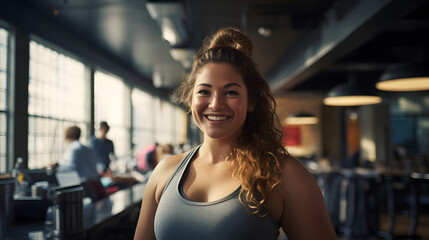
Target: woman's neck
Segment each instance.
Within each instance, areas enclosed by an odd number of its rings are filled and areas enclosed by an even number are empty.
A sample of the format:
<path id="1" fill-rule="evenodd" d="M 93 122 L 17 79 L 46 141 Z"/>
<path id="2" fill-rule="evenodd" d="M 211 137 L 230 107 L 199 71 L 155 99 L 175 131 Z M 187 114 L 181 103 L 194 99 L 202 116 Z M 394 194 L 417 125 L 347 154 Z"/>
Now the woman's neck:
<path id="1" fill-rule="evenodd" d="M 227 157 L 231 154 L 233 146 L 233 142 L 227 141 L 222 140 L 210 139 L 205 138 L 203 143 L 199 150 L 198 156 L 211 163 L 215 163 L 224 162 Z"/>

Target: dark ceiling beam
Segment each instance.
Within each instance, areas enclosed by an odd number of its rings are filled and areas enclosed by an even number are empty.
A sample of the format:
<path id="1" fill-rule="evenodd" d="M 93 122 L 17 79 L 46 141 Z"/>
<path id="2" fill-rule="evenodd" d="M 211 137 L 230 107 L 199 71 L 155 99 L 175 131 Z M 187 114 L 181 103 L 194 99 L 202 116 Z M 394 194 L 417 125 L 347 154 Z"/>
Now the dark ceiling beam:
<path id="1" fill-rule="evenodd" d="M 417 31 L 422 30 L 426 31 L 429 30 L 429 20 L 425 20 L 419 19 L 418 20 L 414 19 L 411 20 L 409 19 L 405 20 L 402 20 L 397 24 L 390 29 L 390 30 L 401 31 Z"/>
<path id="2" fill-rule="evenodd" d="M 144 90 L 154 94 L 165 100 L 170 100 L 170 91 L 156 88 L 152 84 L 152 80 L 142 75 L 130 66 L 120 59 L 110 54 L 106 50 L 102 49 L 94 43 L 82 38 L 77 34 L 55 22 L 19 1 L 10 1 L 2 8 L 0 8 L 0 20 L 6 21 L 11 27 L 29 34 L 33 40 L 37 40 L 56 50 L 63 50 L 66 54 L 84 62 L 84 64 L 94 67 L 97 69 L 102 69 L 116 75 L 133 86 Z"/>
<path id="3" fill-rule="evenodd" d="M 338 60 L 359 47 L 384 30 L 389 28 L 402 17 L 427 2 L 424 0 L 409 1 L 401 0 L 362 0 L 358 2 L 342 0 L 327 11 L 324 17 L 324 21 L 317 30 L 311 31 L 290 48 L 291 49 L 269 72 L 267 76 L 272 91 L 277 95 L 291 89 Z"/>
<path id="4" fill-rule="evenodd" d="M 348 62 L 344 63 L 337 63 L 333 65 L 329 65 L 322 70 L 328 71 L 332 71 L 339 72 L 337 71 L 352 72 L 378 72 L 383 71 L 389 66 L 395 63 L 396 62 L 386 62 L 382 63 L 368 62 L 363 62 L 355 63 Z"/>

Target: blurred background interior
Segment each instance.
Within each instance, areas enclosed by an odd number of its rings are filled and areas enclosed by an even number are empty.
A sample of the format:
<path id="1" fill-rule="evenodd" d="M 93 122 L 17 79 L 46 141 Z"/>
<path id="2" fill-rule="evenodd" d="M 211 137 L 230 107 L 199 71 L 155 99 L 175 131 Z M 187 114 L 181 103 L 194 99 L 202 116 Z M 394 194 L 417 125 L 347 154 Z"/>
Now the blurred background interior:
<path id="1" fill-rule="evenodd" d="M 125 183 L 100 200 L 84 201 L 77 209 L 94 206 L 101 200 L 107 207 L 105 216 L 95 212 L 92 220 L 85 220 L 77 231 L 89 239 L 109 238 L 100 234 L 110 228 L 116 231 L 115 240 L 132 238 L 142 191 L 151 170 L 137 167 L 139 152 L 155 143 L 172 147 L 172 153 L 179 153 L 199 144 L 202 136 L 186 109 L 177 103 L 172 91 L 187 75 L 193 58 L 204 37 L 221 27 L 234 26 L 246 32 L 254 43 L 254 60 L 275 94 L 278 114 L 284 128 L 284 143 L 289 152 L 302 161 L 313 174 L 321 187 L 333 225 L 342 238 L 382 239 L 407 238 L 429 240 L 429 0 L 244 0 L 234 1 L 162 0 L 8 0 L 1 2 L 0 13 L 0 205 L 0 239 L 23 239 L 16 236 L 45 238 L 54 230 L 66 236 L 74 231 L 48 222 L 49 211 L 58 211 L 63 190 L 47 188 L 48 194 L 39 194 L 34 184 L 46 181 L 50 184 L 45 168 L 59 161 L 66 148 L 64 132 L 68 126 L 77 125 L 82 130 L 81 143 L 88 144 L 92 135 L 97 135 L 99 122 L 106 121 L 110 124 L 109 138 L 115 144 L 115 155 L 112 159 L 112 169 L 117 176 L 125 178 Z M 31 174 L 41 172 L 47 175 L 39 181 L 31 180 Z M 22 213 L 29 209 L 40 209 L 38 216 Z M 87 217 L 79 215 L 63 221 L 78 221 Z M 26 192 L 17 197 L 16 191 L 25 187 Z M 117 201 L 127 202 L 118 207 Z"/>

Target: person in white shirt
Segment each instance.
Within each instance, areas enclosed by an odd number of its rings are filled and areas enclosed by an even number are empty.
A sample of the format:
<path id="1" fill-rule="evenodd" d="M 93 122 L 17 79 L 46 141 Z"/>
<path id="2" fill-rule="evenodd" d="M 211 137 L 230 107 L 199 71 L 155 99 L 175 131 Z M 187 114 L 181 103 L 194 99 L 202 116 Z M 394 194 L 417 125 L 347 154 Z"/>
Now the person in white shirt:
<path id="1" fill-rule="evenodd" d="M 67 148 L 58 164 L 57 172 L 76 171 L 79 176 L 82 180 L 99 180 L 99 175 L 96 168 L 96 160 L 93 151 L 89 148 L 81 144 L 79 140 L 81 133 L 80 127 L 75 126 L 71 126 L 66 129 L 65 134 L 65 139 L 68 145 Z"/>

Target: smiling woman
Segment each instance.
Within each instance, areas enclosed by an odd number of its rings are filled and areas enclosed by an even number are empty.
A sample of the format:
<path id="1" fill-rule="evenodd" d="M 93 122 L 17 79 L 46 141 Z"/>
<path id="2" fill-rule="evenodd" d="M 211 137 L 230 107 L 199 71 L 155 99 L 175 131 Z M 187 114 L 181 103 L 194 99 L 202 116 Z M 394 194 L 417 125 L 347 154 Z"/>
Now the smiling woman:
<path id="1" fill-rule="evenodd" d="M 217 64 L 211 63 L 204 66 L 196 80 L 192 101 L 192 114 L 196 123 L 205 134 L 205 138 L 210 138 L 217 139 L 222 138 L 225 140 L 229 137 L 233 143 L 241 132 L 248 111 L 247 90 L 240 74 L 229 64 Z"/>
<path id="2" fill-rule="evenodd" d="M 170 157 L 164 160 L 156 167 L 146 187 L 140 215 L 135 234 L 136 239 L 278 239 L 280 226 L 290 239 L 336 239 L 335 233 L 330 223 L 323 199 L 317 184 L 310 173 L 281 146 L 282 130 L 275 111 L 275 102 L 267 83 L 260 75 L 251 58 L 253 45 L 246 35 L 234 28 L 224 28 L 208 38 L 194 61 L 190 76 L 180 87 L 178 91 L 181 101 L 189 107 L 196 123 L 204 134 L 204 143 L 187 153 Z"/>

